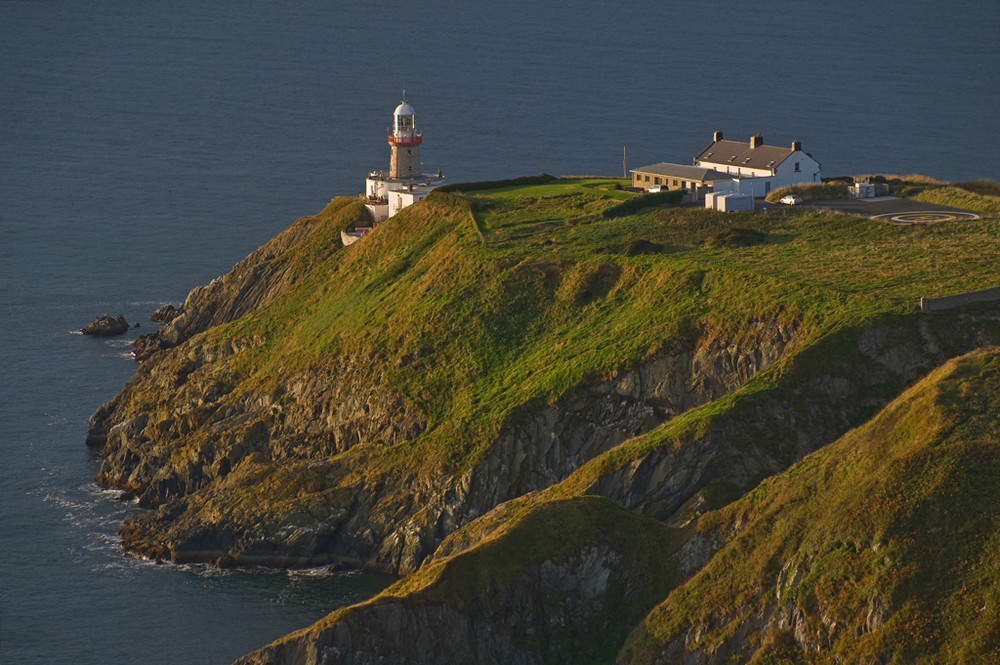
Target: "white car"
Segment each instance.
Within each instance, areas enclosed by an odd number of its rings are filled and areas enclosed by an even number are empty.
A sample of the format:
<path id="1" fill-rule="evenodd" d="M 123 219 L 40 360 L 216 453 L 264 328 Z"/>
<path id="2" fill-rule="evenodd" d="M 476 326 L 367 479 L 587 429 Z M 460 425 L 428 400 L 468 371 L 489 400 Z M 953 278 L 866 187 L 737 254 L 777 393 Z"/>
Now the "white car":
<path id="1" fill-rule="evenodd" d="M 780 199 L 780 204 L 791 205 L 797 205 L 802 204 L 802 199 L 797 195 L 786 195 Z"/>

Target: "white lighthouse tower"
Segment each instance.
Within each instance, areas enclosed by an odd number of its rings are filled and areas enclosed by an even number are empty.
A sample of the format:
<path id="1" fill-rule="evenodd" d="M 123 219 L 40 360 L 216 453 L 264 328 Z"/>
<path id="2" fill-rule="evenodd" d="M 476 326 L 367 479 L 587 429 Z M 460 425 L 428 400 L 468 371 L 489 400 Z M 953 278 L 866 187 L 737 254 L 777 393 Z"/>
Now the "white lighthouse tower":
<path id="1" fill-rule="evenodd" d="M 443 181 L 440 171 L 435 175 L 421 174 L 420 146 L 422 142 L 422 134 L 416 131 L 414 110 L 405 97 L 394 110 L 392 126 L 386 139 L 390 147 L 390 166 L 388 172 L 379 170 L 369 173 L 363 198 L 376 224 L 391 217 L 402 209 L 422 199 Z"/>
<path id="2" fill-rule="evenodd" d="M 391 149 L 390 168 L 389 175 L 390 179 L 410 179 L 421 176 L 420 145 L 422 141 L 422 134 L 415 130 L 415 120 L 413 108 L 404 100 L 396 108 L 393 115 L 393 126 L 392 131 L 388 136 L 388 143 Z"/>

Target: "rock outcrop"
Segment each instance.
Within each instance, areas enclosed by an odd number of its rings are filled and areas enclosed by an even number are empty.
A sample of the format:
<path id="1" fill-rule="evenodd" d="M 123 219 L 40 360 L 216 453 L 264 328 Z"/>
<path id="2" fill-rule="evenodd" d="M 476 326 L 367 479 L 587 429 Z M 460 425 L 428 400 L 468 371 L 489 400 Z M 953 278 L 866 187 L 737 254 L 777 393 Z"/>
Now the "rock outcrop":
<path id="1" fill-rule="evenodd" d="M 161 323 L 168 323 L 181 314 L 181 310 L 177 309 L 173 304 L 167 303 L 156 309 L 150 316 L 150 320 Z"/>
<path id="2" fill-rule="evenodd" d="M 129 328 L 129 324 L 123 315 L 119 314 L 115 317 L 105 314 L 96 319 L 81 330 L 81 334 L 102 337 L 109 337 L 118 336 L 127 332 Z"/>

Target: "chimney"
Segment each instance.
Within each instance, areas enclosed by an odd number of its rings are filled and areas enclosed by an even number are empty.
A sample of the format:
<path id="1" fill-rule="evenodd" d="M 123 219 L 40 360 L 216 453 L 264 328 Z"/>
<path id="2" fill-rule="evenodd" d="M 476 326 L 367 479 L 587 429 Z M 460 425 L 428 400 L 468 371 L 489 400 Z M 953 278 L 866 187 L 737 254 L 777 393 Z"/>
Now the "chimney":
<path id="1" fill-rule="evenodd" d="M 751 148 L 755 148 L 759 147 L 763 144 L 763 140 L 762 135 L 759 133 L 751 137 L 750 146 Z"/>
<path id="2" fill-rule="evenodd" d="M 717 142 L 723 140 L 723 135 L 722 131 L 715 131 L 713 135 L 713 142 Z"/>
<path id="3" fill-rule="evenodd" d="M 801 151 L 801 142 L 799 141 L 793 141 L 792 144 L 791 148 L 793 152 L 797 151 Z"/>

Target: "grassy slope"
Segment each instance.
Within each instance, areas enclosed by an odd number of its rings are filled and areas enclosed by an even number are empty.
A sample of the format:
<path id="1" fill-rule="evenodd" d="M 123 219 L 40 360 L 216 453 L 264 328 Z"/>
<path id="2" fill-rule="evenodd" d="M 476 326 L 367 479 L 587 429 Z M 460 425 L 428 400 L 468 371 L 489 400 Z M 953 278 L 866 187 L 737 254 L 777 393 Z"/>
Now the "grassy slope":
<path id="1" fill-rule="evenodd" d="M 432 423 L 420 444 L 455 461 L 470 461 L 513 409 L 531 399 L 553 400 L 574 385 L 650 356 L 667 341 L 706 323 L 732 330 L 757 317 L 799 318 L 816 335 L 885 311 L 914 311 L 918 297 L 993 286 L 992 259 L 1000 245 L 997 220 L 923 227 L 893 227 L 851 217 L 804 210 L 778 213 L 724 215 L 696 208 L 661 209 L 607 221 L 599 213 L 624 196 L 609 183 L 569 180 L 537 186 L 467 194 L 477 210 L 474 221 L 465 199 L 441 193 L 406 211 L 334 260 L 317 262 L 310 277 L 271 306 L 212 333 L 217 336 L 263 334 L 269 343 L 235 359 L 254 374 L 245 389 L 271 384 L 296 367 L 324 363 L 341 352 L 371 352 L 373 364 L 386 373 L 393 386 L 419 404 Z M 732 241 L 733 229 L 755 232 L 748 247 Z M 315 232 L 315 250 L 306 245 L 302 252 L 319 254 L 324 238 Z M 486 232 L 487 248 L 480 244 L 475 223 Z"/>
<path id="2" fill-rule="evenodd" d="M 622 654 L 625 662 L 653 662 L 662 650 L 691 631 L 699 635 L 689 646 L 711 652 L 730 638 L 737 640 L 735 662 L 865 662 L 887 655 L 895 662 L 964 663 L 993 662 L 1000 654 L 1000 591 L 994 583 L 1000 574 L 1000 522 L 997 517 L 1000 490 L 1000 349 L 974 352 L 942 367 L 896 400 L 875 419 L 762 485 L 737 503 L 702 518 L 699 528 L 708 530 L 742 519 L 743 529 L 697 576 L 669 596 L 633 635 Z M 820 644 L 826 635 L 830 646 L 821 652 L 806 653 L 793 644 L 791 626 L 739 635 L 742 625 L 773 616 L 783 608 L 799 608 L 805 615 L 801 630 Z M 883 619 L 872 624 L 871 607 L 885 607 Z"/>

